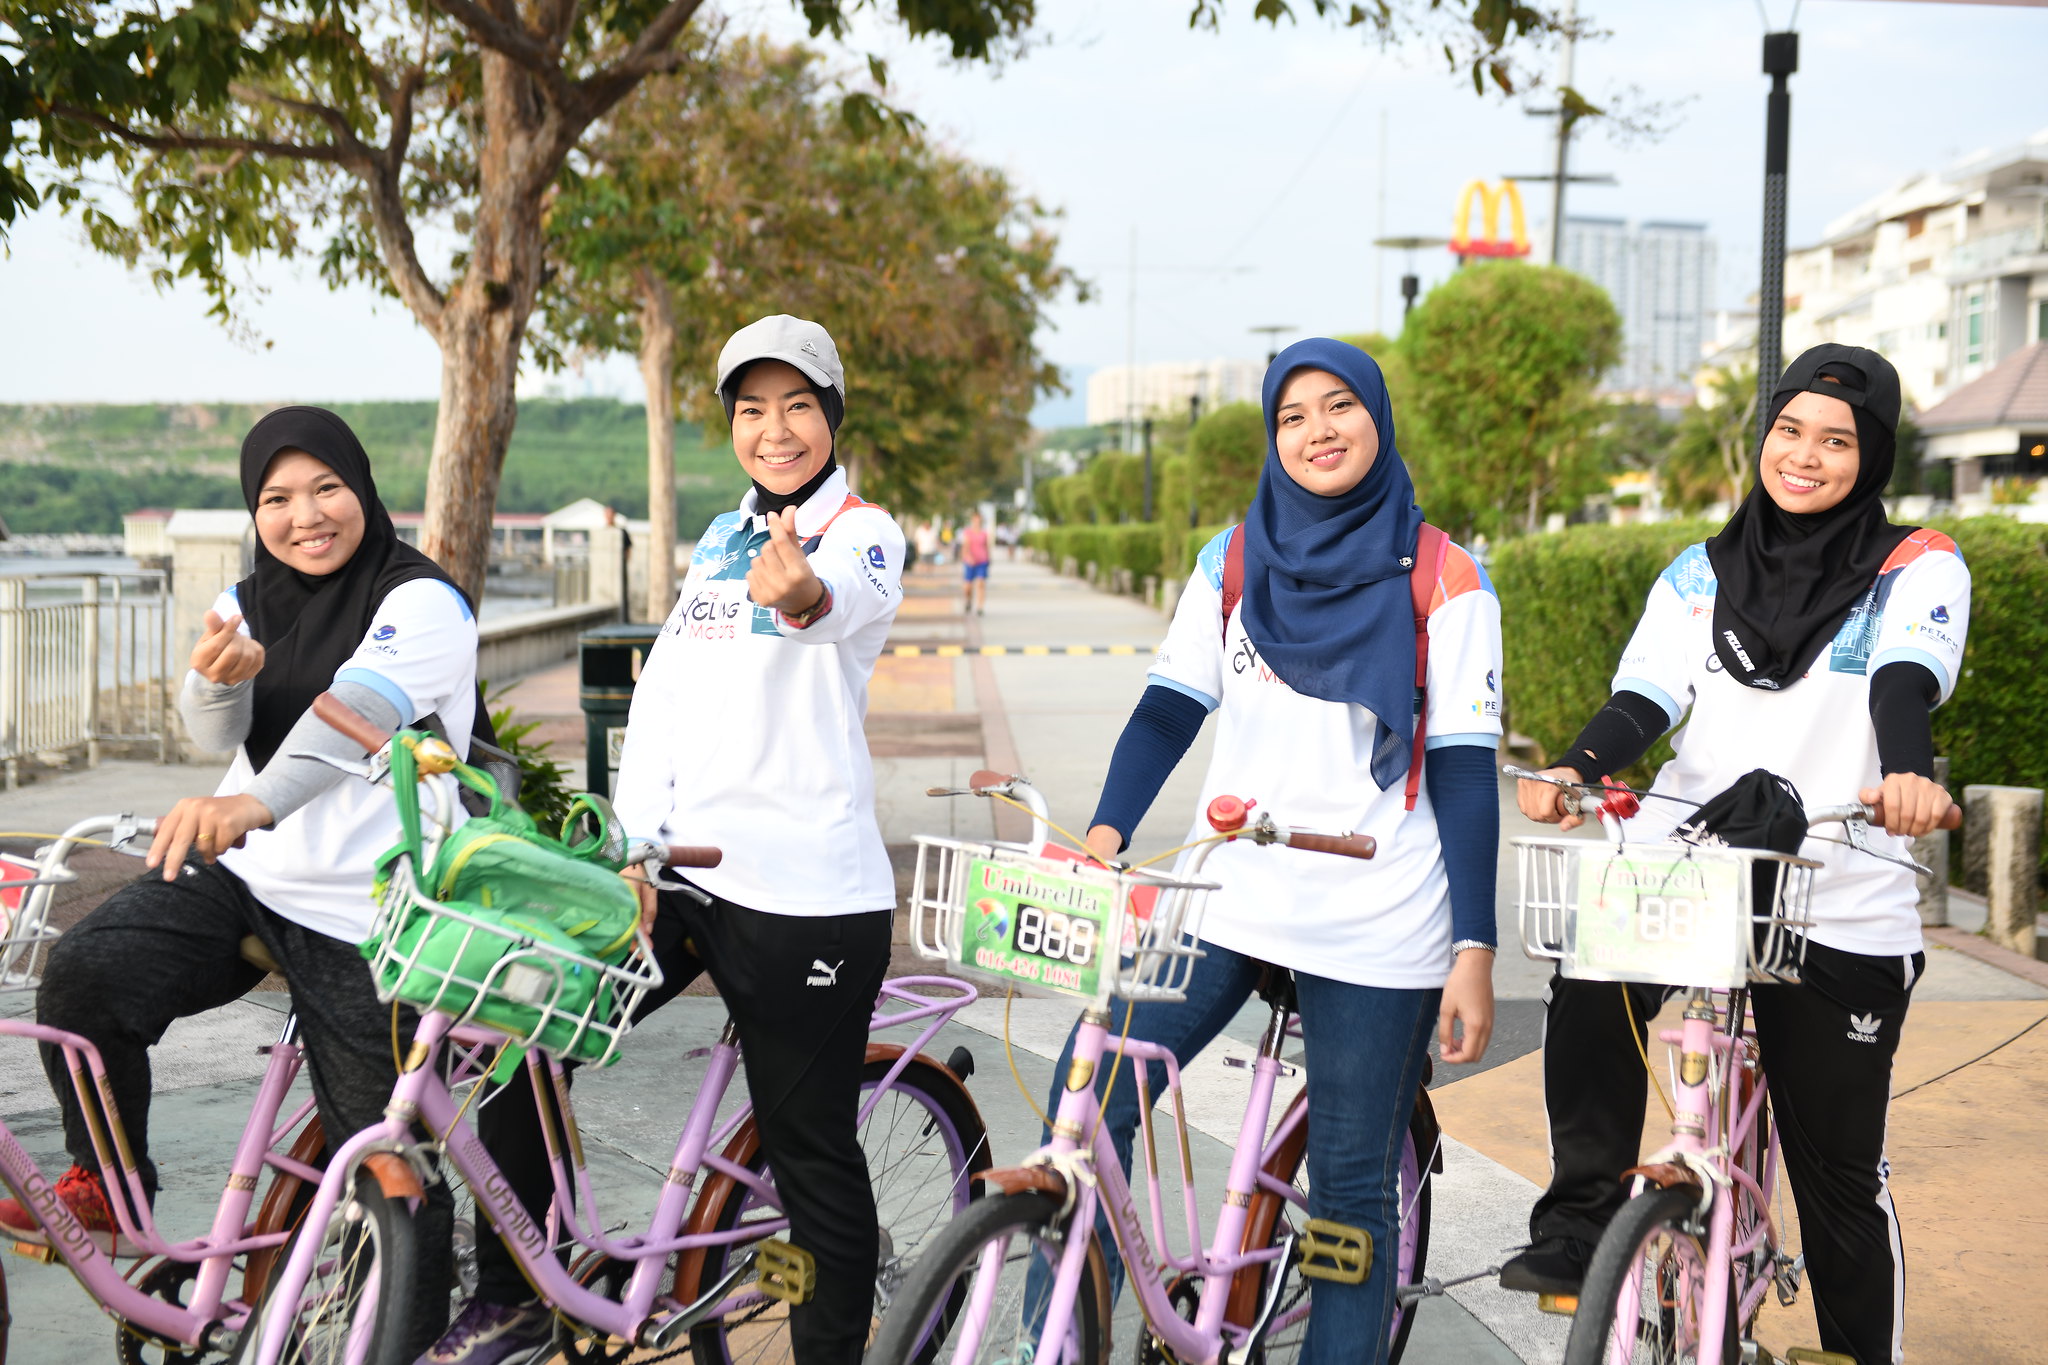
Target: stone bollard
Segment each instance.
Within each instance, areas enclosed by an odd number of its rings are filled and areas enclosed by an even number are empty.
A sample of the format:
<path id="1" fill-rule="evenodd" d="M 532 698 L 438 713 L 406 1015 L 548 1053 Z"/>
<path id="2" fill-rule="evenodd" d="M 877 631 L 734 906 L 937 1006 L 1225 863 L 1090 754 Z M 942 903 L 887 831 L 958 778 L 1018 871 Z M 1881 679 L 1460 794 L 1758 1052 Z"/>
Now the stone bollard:
<path id="1" fill-rule="evenodd" d="M 1985 933 L 1995 942 L 2029 958 L 2035 957 L 2040 847 L 2044 796 L 2041 789 L 1972 784 L 1965 788 L 1964 885 L 1986 896 L 1989 908 Z"/>
<path id="2" fill-rule="evenodd" d="M 1913 841 L 1909 856 L 1932 871 L 1932 876 L 1917 876 L 1919 891 L 1918 911 L 1924 928 L 1949 925 L 1948 888 L 1950 849 L 1950 831 L 1937 829 Z M 1950 774 L 1949 758 L 1938 756 L 1934 760 L 1934 780 L 1945 789 L 1948 785 Z"/>

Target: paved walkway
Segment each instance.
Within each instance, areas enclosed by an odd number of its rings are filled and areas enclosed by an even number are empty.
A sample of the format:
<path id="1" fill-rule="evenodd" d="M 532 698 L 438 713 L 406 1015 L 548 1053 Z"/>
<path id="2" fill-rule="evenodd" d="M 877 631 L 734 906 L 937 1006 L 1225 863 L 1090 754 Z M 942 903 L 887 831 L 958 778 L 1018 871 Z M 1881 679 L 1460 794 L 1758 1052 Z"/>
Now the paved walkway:
<path id="1" fill-rule="evenodd" d="M 1991 948 L 1969 954 L 1934 944 L 1900 1053 L 1890 1155 L 1909 1257 L 1909 1358 L 1916 1362 L 1985 1362 L 2036 1359 L 2048 1312 L 2034 1290 L 2032 1267 L 2048 1249 L 2048 1176 L 2031 1157 L 2048 1103 L 2048 994 L 2039 968 Z M 989 835 L 998 819 L 987 802 L 927 798 L 926 787 L 956 785 L 981 766 L 1028 773 L 1049 795 L 1054 820 L 1078 831 L 1092 810 L 1115 738 L 1138 695 L 1163 618 L 1136 600 L 1107 596 L 1032 564 L 997 561 L 986 616 L 963 619 L 951 570 L 917 574 L 871 690 L 870 734 L 883 830 L 905 873 L 914 834 Z M 1547 1171 L 1540 1087 L 1541 988 L 1547 972 L 1509 948 L 1496 969 L 1500 1003 L 1495 1045 L 1479 1067 L 1440 1068 L 1433 1095 L 1447 1135 L 1445 1172 L 1436 1185 L 1429 1270 L 1446 1279 L 1486 1269 L 1524 1238 L 1527 1209 Z M 176 1027 L 157 1054 L 159 1158 L 165 1170 L 164 1225 L 181 1237 L 203 1226 L 223 1149 L 242 1116 L 283 998 L 273 993 Z M 716 999 L 680 999 L 638 1030 L 633 1061 L 579 1081 L 577 1106 L 612 1221 L 645 1214 L 666 1166 L 698 1062 L 665 1062 L 677 1085 L 648 1087 L 648 1057 L 674 1059 L 714 1037 L 723 1015 Z M 1015 1160 L 1036 1143 L 1037 1123 L 1004 1062 L 1005 1032 L 1025 1089 L 1042 1099 L 1073 1011 L 1059 1002 L 1016 1001 L 1006 1030 L 1000 1001 L 973 1005 L 937 1047 L 969 1046 L 979 1061 L 973 1087 L 999 1161 Z M 1423 1365 L 1559 1360 L 1565 1325 L 1481 1280 L 1423 1306 L 1407 1359 Z M 113 765 L 0 796 L 0 830 L 49 828 L 81 815 L 122 807 L 150 811 L 218 779 L 214 769 Z M 15 1315 L 13 1362 L 70 1362 L 105 1352 L 114 1334 L 59 1270 L 9 1260 Z M 1220 1176 L 1241 1110 L 1245 1076 L 1224 1061 L 1249 1054 L 1263 1020 L 1249 1007 L 1186 1075 L 1195 1165 L 1204 1183 Z M 50 1104 L 32 1056 L 0 1050 L 0 1112 L 46 1169 L 61 1163 Z M 509 700 L 580 769 L 582 730 L 572 664 L 519 682 Z M 1181 840 L 1208 755 L 1207 735 L 1168 782 L 1134 846 L 1160 849 Z M 1762 1338 L 1775 1350 L 1816 1341 L 1808 1310 L 1768 1309 Z M 1512 865 L 1503 856 L 1502 941 L 1513 944 Z M 1116 1327 L 1121 1352 L 1137 1329 L 1127 1304 Z M 1525 830 L 1502 784 L 1506 833 Z"/>

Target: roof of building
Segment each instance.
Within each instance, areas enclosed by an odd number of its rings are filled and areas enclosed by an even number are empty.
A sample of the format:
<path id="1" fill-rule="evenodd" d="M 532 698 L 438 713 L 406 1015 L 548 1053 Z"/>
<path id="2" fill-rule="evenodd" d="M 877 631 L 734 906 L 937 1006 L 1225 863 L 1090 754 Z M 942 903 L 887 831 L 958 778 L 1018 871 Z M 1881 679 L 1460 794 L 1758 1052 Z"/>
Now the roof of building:
<path id="1" fill-rule="evenodd" d="M 1921 414 L 1916 423 L 1923 432 L 1941 432 L 1983 427 L 2048 426 L 2048 340 L 2034 342 L 2018 350 L 1984 375 L 1954 391 L 1947 398 Z"/>

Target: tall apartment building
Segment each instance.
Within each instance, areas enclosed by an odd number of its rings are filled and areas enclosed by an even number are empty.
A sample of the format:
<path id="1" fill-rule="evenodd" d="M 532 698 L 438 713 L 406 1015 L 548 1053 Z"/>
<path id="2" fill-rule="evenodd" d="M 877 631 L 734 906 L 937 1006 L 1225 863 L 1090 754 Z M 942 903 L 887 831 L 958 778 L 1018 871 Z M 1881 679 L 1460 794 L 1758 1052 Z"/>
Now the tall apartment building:
<path id="1" fill-rule="evenodd" d="M 1116 423 L 1148 416 L 1185 416 L 1191 396 L 1200 395 L 1204 412 L 1234 401 L 1258 401 L 1266 365 L 1258 361 L 1217 359 L 1204 362 L 1169 362 L 1135 366 L 1108 366 L 1091 373 L 1086 386 L 1086 421 L 1091 425 Z"/>
<path id="2" fill-rule="evenodd" d="M 1717 261 L 1716 244 L 1702 224 L 1644 222 L 1633 225 L 1622 219 L 1567 217 L 1560 263 L 1590 279 L 1609 293 L 1623 321 L 1622 359 L 1602 381 L 1602 388 L 1648 400 L 1682 402 L 1689 393 L 1703 345 L 1711 335 Z"/>

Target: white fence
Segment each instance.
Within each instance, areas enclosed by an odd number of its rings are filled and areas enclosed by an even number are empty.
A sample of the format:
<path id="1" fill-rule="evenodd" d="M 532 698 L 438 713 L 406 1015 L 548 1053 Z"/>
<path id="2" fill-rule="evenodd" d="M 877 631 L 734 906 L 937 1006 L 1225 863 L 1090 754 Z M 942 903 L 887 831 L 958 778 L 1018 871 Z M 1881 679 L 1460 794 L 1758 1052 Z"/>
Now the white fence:
<path id="1" fill-rule="evenodd" d="M 170 714 L 170 602 L 165 574 L 148 571 L 113 573 L 52 572 L 0 578 L 0 758 L 9 788 L 18 784 L 20 761 L 31 754 L 85 748 L 88 762 L 97 762 L 101 743 L 154 743 L 159 761 L 169 761 L 173 744 Z"/>

